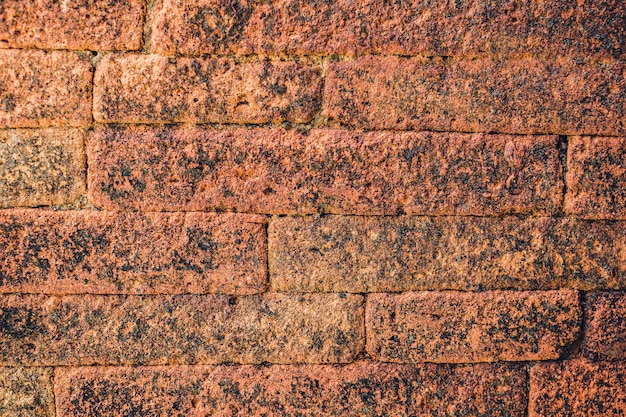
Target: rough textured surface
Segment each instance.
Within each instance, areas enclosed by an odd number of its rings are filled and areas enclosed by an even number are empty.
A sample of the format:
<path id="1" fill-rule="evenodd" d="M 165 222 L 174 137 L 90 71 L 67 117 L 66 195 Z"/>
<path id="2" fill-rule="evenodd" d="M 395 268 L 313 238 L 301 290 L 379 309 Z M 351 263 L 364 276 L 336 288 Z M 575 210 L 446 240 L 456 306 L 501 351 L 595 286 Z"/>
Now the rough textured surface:
<path id="1" fill-rule="evenodd" d="M 315 129 L 303 134 L 295 130 L 267 129 L 248 129 L 156 128 L 136 127 L 97 130 L 89 139 L 89 197 L 94 204 L 109 209 L 171 210 L 230 210 L 261 213 L 314 213 L 383 214 L 409 213 L 446 214 L 553 213 L 559 211 L 562 198 L 562 178 L 556 137 L 545 137 L 420 133 L 355 133 L 343 130 Z"/>
<path id="2" fill-rule="evenodd" d="M 0 368 L 0 417 L 55 417 L 55 412 L 54 397 L 52 379 L 52 370 L 41 368 Z"/>
<path id="3" fill-rule="evenodd" d="M 61 294 L 76 293 L 171 293 L 215 293 L 248 294 L 263 291 L 266 286 L 266 245 L 264 217 L 253 215 L 184 213 L 121 213 L 86 211 L 52 212 L 33 210 L 0 211 L 0 292 L 20 292 Z"/>
<path id="4" fill-rule="evenodd" d="M 313 118 L 321 103 L 321 72 L 320 68 L 292 62 L 275 62 L 265 61 L 241 63 L 229 58 L 180 58 L 176 60 L 156 55 L 109 55 L 102 60 L 96 72 L 94 83 L 94 117 L 98 122 L 143 123 L 156 122 L 227 123 L 306 122 Z"/>
<path id="5" fill-rule="evenodd" d="M 587 295 L 586 304 L 587 309 L 586 320 L 586 331 L 584 345 L 585 351 L 585 355 L 593 360 L 626 360 L 626 292 L 605 292 L 603 293 L 592 293 Z"/>
<path id="6" fill-rule="evenodd" d="M 530 394 L 529 417 L 587 417 L 592 416 L 617 417 L 626 415 L 626 390 L 624 390 L 624 381 L 626 381 L 626 367 L 624 363 L 611 363 L 607 362 L 591 363 L 581 359 L 569 361 L 539 364 L 533 367 L 530 374 Z"/>
<path id="7" fill-rule="evenodd" d="M 0 6 L 0 48 L 27 48 L 93 50 L 118 50 L 139 49 L 142 39 L 145 0 L 3 0 Z"/>
<path id="8" fill-rule="evenodd" d="M 569 139 L 567 165 L 568 163 L 567 182 L 567 191 L 565 203 L 565 210 L 569 213 L 592 219 L 626 219 L 626 137 L 613 138 L 593 137 L 575 137 Z"/>
<path id="9" fill-rule="evenodd" d="M 620 0 L 551 1 L 529 2 L 519 0 L 489 1 L 412 1 L 392 2 L 383 0 L 333 1 L 279 0 L 269 1 L 157 0 L 152 25 L 152 48 L 161 53 L 203 54 L 208 53 L 348 54 L 361 53 L 444 55 L 492 55 L 496 54 L 595 57 L 623 57 L 626 53 L 626 37 L 622 28 L 626 26 L 626 12 Z"/>
<path id="10" fill-rule="evenodd" d="M 525 388 L 527 375 L 521 366 L 498 365 L 450 366 L 422 365 L 418 367 L 360 362 L 342 367 L 324 366 L 286 366 L 256 367 L 251 366 L 116 368 L 93 367 L 89 368 L 59 369 L 55 376 L 59 417 L 100 416 L 128 417 L 140 415 L 177 417 L 190 416 L 289 416 L 312 417 L 403 416 L 414 415 L 445 416 L 508 417 L 523 416 L 527 396 Z"/>
<path id="11" fill-rule="evenodd" d="M 162 364 L 225 363 L 350 363 L 362 350 L 364 342 L 363 299 L 359 295 L 321 294 L 290 296 L 269 293 L 261 296 L 246 296 L 238 298 L 221 295 L 100 296 L 92 295 L 47 296 L 39 295 L 0 295 L 0 363 L 4 365 L 73 365 Z"/>
<path id="12" fill-rule="evenodd" d="M 308 216 L 272 218 L 268 230 L 269 264 L 272 290 L 292 292 L 393 292 L 418 290 L 547 289 L 567 287 L 581 289 L 626 289 L 626 222 L 594 222 L 574 219 L 498 217 L 412 217 Z"/>
<path id="13" fill-rule="evenodd" d="M 564 347 L 575 340 L 580 330 L 581 309 L 577 292 L 568 290 L 560 291 L 532 292 L 499 291 L 476 293 L 448 292 L 423 292 L 395 294 L 384 293 L 368 295 L 366 313 L 367 352 L 376 359 L 388 362 L 422 362 L 455 363 L 542 360 L 558 359 Z"/>
<path id="14" fill-rule="evenodd" d="M 445 61 L 394 57 L 368 56 L 354 60 L 331 63 L 328 67 L 325 88 L 329 118 L 343 124 L 370 129 L 396 129 L 474 131 L 482 132 L 617 135 L 626 133 L 626 108 L 623 104 L 623 98 L 626 93 L 625 65 L 618 61 L 591 63 L 567 59 L 545 60 L 530 58 L 515 60 L 501 60 L 489 59 Z"/>
<path id="15" fill-rule="evenodd" d="M 86 126 L 91 123 L 92 91 L 92 66 L 88 60 L 70 52 L 56 52 L 9 50 L 0 50 L 0 128 L 12 127 L 79 126 Z"/>
<path id="16" fill-rule="evenodd" d="M 86 193 L 86 168 L 84 148 L 85 131 L 76 129 L 22 129 L 18 130 L 0 130 L 0 208 L 12 207 L 68 204 Z"/>

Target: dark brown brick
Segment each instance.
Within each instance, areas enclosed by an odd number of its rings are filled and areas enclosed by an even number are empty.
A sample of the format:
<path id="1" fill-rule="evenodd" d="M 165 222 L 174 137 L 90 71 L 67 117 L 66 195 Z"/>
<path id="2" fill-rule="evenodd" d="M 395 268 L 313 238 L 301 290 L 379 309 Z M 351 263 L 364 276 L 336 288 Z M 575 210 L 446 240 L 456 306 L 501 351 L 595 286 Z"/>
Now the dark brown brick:
<path id="1" fill-rule="evenodd" d="M 541 289 L 575 288 L 583 290 L 626 289 L 626 266 L 623 261 L 622 249 L 626 244 L 626 222 L 610 222 L 552 218 L 484 217 L 387 217 L 309 216 L 273 218 L 269 226 L 269 249 L 270 285 L 273 290 L 291 292 L 392 292 L 424 290 Z"/>
<path id="2" fill-rule="evenodd" d="M 368 56 L 352 60 L 331 63 L 328 68 L 325 89 L 329 118 L 343 124 L 371 129 L 407 129 L 445 131 L 494 132 L 526 134 L 536 133 L 618 135 L 626 133 L 626 109 L 623 105 L 623 98 L 626 93 L 625 65 L 618 61 L 586 63 L 563 59 L 543 60 L 532 58 L 509 60 L 496 60 L 490 59 L 441 61 L 413 58 Z"/>
<path id="3" fill-rule="evenodd" d="M 273 363 L 350 363 L 362 350 L 364 342 L 363 299 L 357 295 L 321 294 L 291 296 L 268 294 L 235 298 L 223 295 L 160 295 L 154 296 L 84 295 L 52 296 L 20 294 L 0 296 L 0 365 L 50 366 L 148 364 L 210 364 L 230 362 L 246 364 Z"/>
<path id="4" fill-rule="evenodd" d="M 586 324 L 584 346 L 586 356 L 593 360 L 626 360 L 626 292 L 605 292 L 603 293 L 588 293 L 586 303 Z"/>
<path id="5" fill-rule="evenodd" d="M 84 146 L 85 131 L 77 129 L 38 129 L 0 130 L 0 207 L 21 207 L 69 204 L 86 193 L 86 170 Z"/>
<path id="6" fill-rule="evenodd" d="M 361 54 L 365 53 L 443 55 L 491 55 L 496 54 L 595 57 L 624 57 L 626 38 L 622 28 L 626 26 L 626 13 L 620 0 L 557 1 L 528 2 L 517 0 L 493 1 L 470 0 L 461 2 L 415 0 L 399 2 L 380 0 L 336 1 L 275 0 L 271 1 L 158 0 L 153 10 L 152 33 L 152 47 L 160 53 L 204 54 L 211 53 Z"/>
<path id="7" fill-rule="evenodd" d="M 587 417 L 591 416 L 614 417 L 626 415 L 626 391 L 623 386 L 626 379 L 626 363 L 622 362 L 614 363 L 607 362 L 591 363 L 581 359 L 551 363 L 542 363 L 532 367 L 530 375 L 530 391 L 529 416 L 534 417 L 544 416 L 549 417 Z"/>
<path id="8" fill-rule="evenodd" d="M 43 368 L 27 368 L 18 367 L 14 368 L 0 368 L 0 416 L 5 417 L 55 417 L 55 409 L 52 379 L 52 370 Z"/>
<path id="9" fill-rule="evenodd" d="M 137 49 L 141 46 L 145 4 L 145 0 L 117 0 L 113 1 L 83 0 L 62 1 L 54 0 L 3 0 L 0 6 L 0 48 L 25 48 L 91 50 L 120 50 Z"/>
<path id="10" fill-rule="evenodd" d="M 74 53 L 57 51 L 53 52 L 16 50 L 0 50 L 0 128 L 7 127 L 85 126 L 92 123 L 92 67 L 90 62 Z"/>
<path id="11" fill-rule="evenodd" d="M 575 341 L 580 329 L 581 308 L 577 291 L 569 290 L 534 292 L 497 291 L 476 293 L 450 292 L 425 292 L 394 294 L 370 294 L 367 299 L 366 316 L 367 351 L 376 359 L 387 362 L 411 363 L 416 362 L 455 363 L 544 360 L 557 359 L 566 345 Z"/>
<path id="12" fill-rule="evenodd" d="M 305 134 L 292 130 L 270 129 L 246 129 L 158 128 L 136 127 L 97 130 L 88 142 L 90 200 L 95 204 L 108 209 L 171 210 L 230 210 L 260 213 L 303 213 L 392 214 L 403 212 L 418 214 L 448 214 L 551 213 L 560 211 L 562 196 L 562 181 L 556 138 L 434 133 L 354 133 L 343 130 L 312 130 Z"/>
<path id="13" fill-rule="evenodd" d="M 155 416 L 282 416 L 320 417 L 343 416 L 407 416 L 411 415 L 454 416 L 524 416 L 527 399 L 526 388 L 527 377 L 524 369 L 518 365 L 495 364 L 452 366 L 426 364 L 415 367 L 409 366 L 360 362 L 342 367 L 320 365 L 255 367 L 251 366 L 216 366 L 107 368 L 97 367 L 75 368 L 58 368 L 55 377 L 59 417 L 148 415 Z"/>
<path id="14" fill-rule="evenodd" d="M 227 123 L 304 122 L 312 119 L 319 108 L 321 100 L 321 72 L 319 68 L 293 62 L 274 62 L 266 61 L 239 63 L 229 58 L 185 58 L 173 59 L 156 55 L 109 55 L 102 60 L 96 71 L 94 93 L 94 118 L 100 122 L 115 123 L 150 123 L 154 122 Z"/>
<path id="15" fill-rule="evenodd" d="M 574 137 L 569 139 L 568 148 L 568 154 L 567 191 L 565 203 L 566 212 L 591 219 L 626 219 L 626 175 L 626 138 Z"/>
<path id="16" fill-rule="evenodd" d="M 228 214 L 179 213 L 119 213 L 88 211 L 66 211 L 13 210 L 0 212 L 0 292 L 21 292 L 63 294 L 74 293 L 126 294 L 133 293 L 215 293 L 248 294 L 264 291 L 266 285 L 266 240 L 263 216 Z"/>

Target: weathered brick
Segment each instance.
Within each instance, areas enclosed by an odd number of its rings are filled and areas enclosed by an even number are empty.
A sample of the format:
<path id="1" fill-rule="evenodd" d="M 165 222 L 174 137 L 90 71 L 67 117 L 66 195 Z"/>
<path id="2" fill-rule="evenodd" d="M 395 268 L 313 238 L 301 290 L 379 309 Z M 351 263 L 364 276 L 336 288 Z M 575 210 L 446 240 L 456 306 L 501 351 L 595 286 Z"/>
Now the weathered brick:
<path id="1" fill-rule="evenodd" d="M 85 131 L 76 129 L 49 129 L 38 130 L 32 129 L 8 130 L 0 130 L 0 208 L 11 207 L 51 205 L 57 205 L 70 203 L 86 192 L 86 170 L 84 146 Z"/>
<path id="2" fill-rule="evenodd" d="M 619 61 L 587 63 L 564 59 L 542 60 L 531 58 L 508 60 L 489 59 L 444 61 L 413 58 L 369 56 L 353 60 L 330 63 L 324 88 L 329 118 L 343 124 L 371 129 L 397 129 L 473 131 L 513 133 L 540 133 L 617 135 L 626 133 L 626 109 L 623 105 L 623 98 L 626 93 L 625 65 Z"/>
<path id="3" fill-rule="evenodd" d="M 626 222 L 585 221 L 571 218 L 465 217 L 382 217 L 311 216 L 274 218 L 269 224 L 269 249 L 270 285 L 273 290 L 292 292 L 396 292 L 418 290 L 544 289 L 574 288 L 583 290 L 626 289 L 626 266 L 622 248 L 626 246 Z"/>
<path id="4" fill-rule="evenodd" d="M 423 362 L 456 363 L 542 360 L 557 359 L 564 347 L 575 340 L 579 332 L 581 311 L 577 292 L 569 289 L 559 291 L 531 292 L 498 291 L 475 293 L 451 292 L 425 292 L 394 294 L 381 293 L 368 295 L 366 313 L 367 352 L 375 358 L 387 362 Z"/>
<path id="5" fill-rule="evenodd" d="M 54 0 L 3 0 L 0 6 L 0 48 L 31 48 L 54 49 L 95 50 L 114 50 L 137 49 L 141 46 L 145 4 L 145 0 L 117 0 L 113 1 L 83 0 L 62 1 Z"/>
<path id="6" fill-rule="evenodd" d="M 153 10 L 152 45 L 157 52 L 190 54 L 223 53 L 351 54 L 362 53 L 445 55 L 527 54 L 553 56 L 606 57 L 624 57 L 626 40 L 623 28 L 626 24 L 626 13 L 620 0 L 582 1 L 557 1 L 527 2 L 518 0 L 488 1 L 471 0 L 460 2 L 414 0 L 400 3 L 381 0 L 335 1 L 274 0 L 270 1 L 158 0 Z"/>
<path id="7" fill-rule="evenodd" d="M 622 362 L 616 363 L 605 362 L 593 363 L 580 359 L 568 361 L 538 364 L 531 369 L 530 378 L 530 390 L 529 413 L 531 417 L 547 416 L 554 417 L 566 416 L 571 417 L 587 417 L 591 416 L 614 417 L 626 415 L 626 391 L 623 386 L 626 379 L 626 363 Z"/>
<path id="8" fill-rule="evenodd" d="M 102 60 L 96 71 L 94 93 L 94 118 L 99 122 L 142 123 L 160 122 L 225 123 L 305 122 L 312 119 L 319 108 L 321 100 L 321 73 L 320 68 L 292 62 L 278 62 L 264 61 L 239 63 L 232 58 L 185 58 L 173 59 L 156 55 L 131 55 L 109 55 Z"/>
<path id="9" fill-rule="evenodd" d="M 0 368 L 0 417 L 55 417 L 55 411 L 52 378 L 52 370 L 43 368 L 19 368 Z"/>
<path id="10" fill-rule="evenodd" d="M 4 365 L 42 365 L 47 366 L 70 365 L 173 364 L 258 363 L 343 363 L 352 361 L 362 350 L 364 342 L 363 299 L 357 295 L 321 294 L 291 296 L 269 293 L 264 295 L 246 296 L 236 298 L 223 295 L 168 295 L 148 296 L 86 295 L 50 296 L 21 294 L 0 296 L 0 363 Z"/>
<path id="11" fill-rule="evenodd" d="M 445 214 L 554 213 L 560 210 L 563 186 L 556 137 L 523 137 L 438 133 L 357 133 L 341 130 L 315 129 L 303 134 L 295 130 L 267 129 L 233 129 L 114 127 L 95 131 L 88 143 L 90 200 L 96 205 L 110 209 L 169 210 L 230 210 L 261 213 L 308 213 L 381 214 L 412 213 Z"/>
<path id="12" fill-rule="evenodd" d="M 186 213 L 120 213 L 89 211 L 66 211 L 13 210 L 0 212 L 0 292 L 23 292 L 61 294 L 76 293 L 126 294 L 131 293 L 216 293 L 247 294 L 260 292 L 266 288 L 266 243 L 263 217 L 253 215 Z"/>
<path id="13" fill-rule="evenodd" d="M 92 67 L 90 62 L 71 52 L 54 52 L 14 50 L 0 50 L 0 127 L 39 127 L 67 125 L 72 126 L 86 126 L 91 123 L 92 91 Z"/>
<path id="14" fill-rule="evenodd" d="M 574 137 L 569 139 L 567 160 L 568 168 L 566 177 L 567 189 L 565 204 L 565 210 L 569 213 L 592 219 L 626 219 L 626 165 L 626 138 L 580 137 Z"/>
<path id="15" fill-rule="evenodd" d="M 254 367 L 248 366 L 141 367 L 127 368 L 88 367 L 84 368 L 58 368 L 55 377 L 59 417 L 148 415 L 153 416 L 219 416 L 234 415 L 257 416 L 400 416 L 417 415 L 458 416 L 524 416 L 527 397 L 525 386 L 527 381 L 526 371 L 520 365 L 490 364 L 455 366 L 425 364 L 413 366 L 359 362 L 341 367 L 322 365 Z"/>
<path id="16" fill-rule="evenodd" d="M 603 293 L 588 293 L 586 303 L 586 324 L 584 344 L 585 355 L 592 360 L 626 360 L 626 292 L 605 292 Z"/>

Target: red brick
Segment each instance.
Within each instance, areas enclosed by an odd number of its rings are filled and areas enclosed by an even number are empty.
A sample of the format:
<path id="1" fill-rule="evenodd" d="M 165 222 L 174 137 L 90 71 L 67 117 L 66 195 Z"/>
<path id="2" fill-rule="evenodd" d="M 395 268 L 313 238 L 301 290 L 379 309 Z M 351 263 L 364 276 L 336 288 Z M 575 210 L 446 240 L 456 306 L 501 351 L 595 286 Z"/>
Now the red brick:
<path id="1" fill-rule="evenodd" d="M 566 179 L 567 183 L 567 190 L 565 204 L 565 210 L 569 213 L 591 219 L 626 219 L 626 166 L 625 162 L 626 154 L 626 138 L 580 137 L 574 137 L 569 139 L 567 160 L 568 168 Z"/>
<path id="2" fill-rule="evenodd" d="M 54 397 L 52 379 L 52 370 L 43 368 L 0 368 L 0 416 L 7 417 L 55 417 Z"/>
<path id="3" fill-rule="evenodd" d="M 90 200 L 95 204 L 108 209 L 168 210 L 230 210 L 261 213 L 297 213 L 394 214 L 401 212 L 416 214 L 449 214 L 552 213 L 560 211 L 563 185 L 556 138 L 436 133 L 357 133 L 341 130 L 312 130 L 304 134 L 294 130 L 266 129 L 247 129 L 159 128 L 136 127 L 97 129 L 88 142 Z"/>
<path id="4" fill-rule="evenodd" d="M 290 296 L 270 293 L 236 298 L 223 295 L 165 295 L 149 296 L 87 295 L 50 296 L 21 294 L 0 296 L 0 365 L 50 366 L 148 364 L 212 364 L 229 362 L 246 364 L 273 363 L 350 363 L 362 350 L 364 342 L 363 313 L 363 298 L 357 295 L 321 294 Z"/>
<path id="5" fill-rule="evenodd" d="M 38 129 L 0 130 L 0 207 L 39 206 L 69 204 L 86 193 L 86 168 L 84 147 L 85 131 L 77 129 Z"/>
<path id="6" fill-rule="evenodd" d="M 24 127 L 69 126 L 86 126 L 91 123 L 92 91 L 92 67 L 89 61 L 71 52 L 56 52 L 9 50 L 0 50 L 0 127 Z"/>
<path id="7" fill-rule="evenodd" d="M 626 415 L 626 392 L 624 384 L 626 380 L 626 363 L 612 363 L 608 362 L 592 363 L 580 359 L 569 361 L 538 364 L 531 369 L 530 378 L 530 392 L 529 415 L 533 417 L 545 416 L 554 417 L 566 416 L 571 417 L 589 417 L 593 416 L 614 417 Z"/>
<path id="8" fill-rule="evenodd" d="M 606 292 L 604 293 L 588 293 L 586 303 L 586 328 L 584 344 L 585 355 L 592 360 L 626 360 L 626 292 Z"/>
<path id="9" fill-rule="evenodd" d="M 0 212 L 0 292 L 21 292 L 63 294 L 74 293 L 126 294 L 131 293 L 215 293 L 248 294 L 263 291 L 266 286 L 266 241 L 263 217 L 253 215 L 189 213 L 185 214 L 155 213 L 119 213 L 88 211 L 62 211 L 17 210 Z"/>
<path id="10" fill-rule="evenodd" d="M 533 58 L 510 60 L 479 59 L 444 62 L 437 59 L 430 60 L 393 57 L 367 56 L 355 60 L 336 62 L 329 64 L 325 85 L 328 117 L 340 123 L 370 129 L 397 129 L 473 131 L 528 134 L 535 133 L 617 135 L 626 133 L 626 109 L 623 105 L 623 98 L 626 93 L 626 67 L 619 61 L 586 63 L 563 59 L 545 61 Z"/>
<path id="11" fill-rule="evenodd" d="M 467 55 L 497 54 L 596 57 L 624 57 L 626 13 L 620 0 L 585 1 L 581 2 L 561 1 L 524 2 L 519 0 L 493 1 L 489 2 L 474 0 L 459 2 L 437 1 L 426 2 L 415 0 L 400 3 L 381 0 L 339 1 L 332 2 L 295 0 L 251 1 L 244 2 L 207 0 L 158 0 L 153 10 L 152 47 L 161 53 L 203 54 L 212 53 L 360 54 L 373 52 L 382 54 Z"/>
<path id="12" fill-rule="evenodd" d="M 3 0 L 0 10 L 0 48 L 26 48 L 92 50 L 114 50 L 137 49 L 141 46 L 145 4 L 145 0 L 118 0 L 114 1 L 80 0 L 65 1 L 51 0 Z"/>
<path id="13" fill-rule="evenodd" d="M 499 291 L 475 293 L 451 292 L 425 292 L 394 294 L 368 294 L 366 317 L 367 351 L 376 359 L 387 362 L 409 362 L 463 363 L 478 362 L 545 360 L 558 359 L 564 347 L 575 340 L 579 332 L 581 311 L 577 292 L 571 290 L 532 292 Z"/>
<path id="14" fill-rule="evenodd" d="M 154 55 L 109 55 L 102 60 L 96 72 L 94 92 L 94 117 L 98 122 L 116 123 L 186 122 L 195 123 L 257 123 L 289 121 L 294 122 L 306 122 L 312 119 L 319 108 L 321 99 L 321 73 L 320 68 L 292 62 L 276 62 L 264 61 L 240 63 L 230 58 L 183 58 L 175 59 Z"/>
<path id="15" fill-rule="evenodd" d="M 255 367 L 251 366 L 221 366 L 108 368 L 104 367 L 57 368 L 55 376 L 58 417 L 147 415 L 154 416 L 276 416 L 327 417 L 336 416 L 397 416 L 420 415 L 457 416 L 524 416 L 527 399 L 526 389 L 527 377 L 524 369 L 518 365 L 493 364 L 454 366 L 421 365 L 417 367 L 400 365 L 359 362 L 341 367 L 319 365 Z"/>
<path id="16" fill-rule="evenodd" d="M 310 216 L 273 218 L 269 226 L 269 263 L 272 289 L 276 291 L 299 292 L 396 292 L 418 290 L 544 289 L 574 288 L 583 290 L 626 289 L 626 265 L 623 261 L 623 249 L 626 245 L 626 222 L 587 221 L 568 218 L 468 217 L 386 217 Z"/>

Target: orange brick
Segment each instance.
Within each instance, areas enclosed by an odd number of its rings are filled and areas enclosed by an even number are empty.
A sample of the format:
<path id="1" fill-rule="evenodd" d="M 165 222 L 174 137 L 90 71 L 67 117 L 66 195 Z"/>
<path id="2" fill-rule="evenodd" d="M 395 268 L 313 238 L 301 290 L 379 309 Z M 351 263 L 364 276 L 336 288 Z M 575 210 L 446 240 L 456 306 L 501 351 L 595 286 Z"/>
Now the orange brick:
<path id="1" fill-rule="evenodd" d="M 65 211 L 13 210 L 0 212 L 0 292 L 22 292 L 59 294 L 78 293 L 122 294 L 137 293 L 215 293 L 248 294 L 264 291 L 266 284 L 266 243 L 263 217 L 255 215 L 183 213 L 119 213 L 88 211 Z"/>
<path id="2" fill-rule="evenodd" d="M 52 379 L 52 370 L 43 368 L 0 368 L 0 415 L 8 417 L 55 417 L 55 409 Z"/>
<path id="3" fill-rule="evenodd" d="M 626 93 L 625 65 L 620 62 L 585 63 L 563 59 L 545 61 L 533 58 L 510 60 L 481 59 L 444 62 L 433 60 L 392 57 L 368 56 L 353 60 L 331 63 L 328 69 L 325 86 L 329 118 L 343 124 L 371 129 L 403 129 L 482 132 L 617 135 L 626 133 L 626 109 L 623 105 L 623 98 Z"/>
<path id="4" fill-rule="evenodd" d="M 518 365 L 492 364 L 457 366 L 440 366 L 429 364 L 411 366 L 360 362 L 341 367 L 319 365 L 258 367 L 246 366 L 142 367 L 125 368 L 114 367 L 57 368 L 55 376 L 56 398 L 60 417 L 131 415 L 131 410 L 137 415 L 164 416 L 223 416 L 230 415 L 253 416 L 299 416 L 303 417 L 439 415 L 454 416 L 524 416 L 527 399 L 526 388 L 527 378 L 525 370 Z"/>
<path id="5" fill-rule="evenodd" d="M 293 62 L 274 62 L 266 61 L 239 63 L 229 58 L 180 58 L 176 60 L 156 55 L 109 55 L 102 60 L 96 72 L 94 92 L 94 117 L 97 121 L 111 123 L 149 123 L 154 122 L 227 123 L 304 122 L 312 119 L 320 106 L 321 98 L 321 72 L 319 68 Z"/>
<path id="6" fill-rule="evenodd" d="M 71 203 L 86 192 L 86 168 L 84 147 L 85 131 L 77 129 L 38 129 L 0 130 L 0 208 L 10 207 L 56 205 Z"/>
<path id="7" fill-rule="evenodd" d="M 626 244 L 626 222 L 587 221 L 568 218 L 469 217 L 412 217 L 408 216 L 386 217 L 311 216 L 273 218 L 268 228 L 269 263 L 272 289 L 276 291 L 297 292 L 396 292 L 418 290 L 551 289 L 569 287 L 583 290 L 626 289 L 626 266 L 622 261 L 622 249 Z"/>
<path id="8" fill-rule="evenodd" d="M 584 343 L 585 356 L 593 360 L 626 360 L 626 292 L 605 292 L 603 293 L 588 293 L 586 303 L 586 329 Z"/>
<path id="9" fill-rule="evenodd" d="M 212 364 L 229 362 L 246 364 L 275 363 L 350 363 L 362 350 L 364 342 L 363 313 L 363 298 L 357 295 L 321 294 L 291 296 L 270 293 L 236 298 L 223 295 L 161 295 L 149 296 L 83 295 L 53 296 L 20 294 L 0 296 L 0 365 L 52 366 L 146 364 Z"/>
<path id="10" fill-rule="evenodd" d="M 393 214 L 404 212 L 418 214 L 450 214 L 551 213 L 560 211 L 562 196 L 562 178 L 556 138 L 426 133 L 355 133 L 343 130 L 312 130 L 306 133 L 276 129 L 248 129 L 158 128 L 137 127 L 97 129 L 88 142 L 90 200 L 95 204 L 108 209 L 171 210 L 227 210 L 262 213 L 300 213 Z"/>
<path id="11" fill-rule="evenodd" d="M 409 362 L 463 363 L 478 362 L 545 360 L 558 359 L 564 347 L 575 341 L 580 329 L 581 310 L 577 291 L 564 290 L 560 291 L 530 292 L 499 291 L 475 293 L 451 292 L 425 292 L 394 294 L 368 294 L 366 313 L 367 352 L 376 359 L 387 362 Z"/>
<path id="12" fill-rule="evenodd" d="M 26 48 L 92 50 L 118 50 L 137 49 L 141 46 L 145 4 L 145 0 L 117 0 L 113 1 L 81 0 L 62 1 L 52 0 L 3 0 L 0 10 L 0 48 Z"/>
<path id="13" fill-rule="evenodd" d="M 92 67 L 90 62 L 71 52 L 56 52 L 9 50 L 0 50 L 0 128 L 7 127 L 85 126 L 91 124 L 92 92 Z"/>
<path id="14" fill-rule="evenodd" d="M 530 375 L 530 389 L 529 416 L 534 417 L 544 416 L 548 417 L 585 417 L 592 416 L 615 417 L 626 415 L 626 391 L 623 386 L 626 379 L 626 364 L 622 362 L 613 363 L 607 362 L 591 363 L 580 359 L 568 361 L 551 363 L 542 363 L 532 367 Z"/>
<path id="15" fill-rule="evenodd" d="M 595 57 L 624 57 L 626 13 L 620 0 L 585 1 L 579 4 L 554 0 L 538 2 L 511 0 L 492 2 L 473 0 L 459 2 L 437 1 L 426 2 L 416 0 L 397 2 L 378 0 L 315 2 L 300 0 L 285 0 L 238 2 L 227 2 L 215 0 L 157 0 L 153 10 L 152 35 L 153 48 L 160 53 L 204 54 L 211 53 L 361 54 L 366 53 L 444 55 L 479 55 L 498 54 Z"/>
<path id="16" fill-rule="evenodd" d="M 567 190 L 565 204 L 565 210 L 569 213 L 591 219 L 626 219 L 626 168 L 624 161 L 626 154 L 626 138 L 578 137 L 569 139 L 568 154 Z"/>

